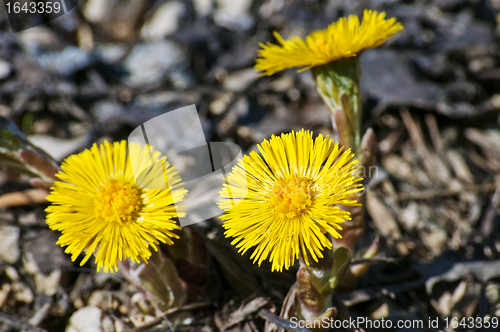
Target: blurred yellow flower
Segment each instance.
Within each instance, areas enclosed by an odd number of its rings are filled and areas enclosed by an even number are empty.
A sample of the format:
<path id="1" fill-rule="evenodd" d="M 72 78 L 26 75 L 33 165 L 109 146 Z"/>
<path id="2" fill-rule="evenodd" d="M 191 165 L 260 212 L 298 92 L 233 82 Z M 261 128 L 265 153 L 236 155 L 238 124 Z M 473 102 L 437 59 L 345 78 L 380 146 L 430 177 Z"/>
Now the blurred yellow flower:
<path id="1" fill-rule="evenodd" d="M 370 10 L 365 10 L 361 24 L 358 17 L 352 15 L 347 18 L 341 18 L 326 29 L 316 31 L 307 36 L 305 40 L 296 36 L 286 41 L 275 31 L 274 35 L 281 45 L 269 43 L 259 45 L 263 48 L 257 53 L 259 57 L 256 61 L 255 69 L 263 71 L 265 75 L 271 75 L 285 69 L 295 67 L 304 67 L 298 71 L 302 71 L 343 58 L 356 56 L 362 50 L 378 46 L 392 36 L 402 31 L 404 27 L 394 18 L 385 20 L 385 12 L 380 13 Z"/>
<path id="2" fill-rule="evenodd" d="M 106 142 L 99 147 L 95 144 L 89 149 L 67 158 L 62 164 L 61 171 L 57 175 L 61 181 L 57 181 L 47 199 L 53 203 L 46 209 L 48 213 L 46 221 L 50 228 L 62 232 L 57 244 L 67 247 L 64 252 L 72 254 L 73 261 L 85 250 L 85 256 L 80 265 L 83 265 L 94 253 L 98 271 L 103 267 L 105 272 L 118 270 L 118 261 L 128 257 L 137 262 L 141 259 L 146 262 L 151 255 L 150 246 L 156 251 L 159 242 L 173 244 L 172 238 L 179 238 L 173 231 L 180 228 L 172 218 L 183 216 L 182 207 L 176 206 L 183 199 L 187 192 L 182 186 L 181 180 L 174 168 L 151 147 L 143 148 L 138 143 L 132 143 L 127 147 L 126 141 L 112 143 Z M 158 181 L 163 181 L 163 186 L 168 189 L 147 189 L 160 187 L 156 186 Z M 146 170 L 134 178 L 133 170 Z"/>
<path id="3" fill-rule="evenodd" d="M 227 182 L 220 193 L 222 198 L 220 206 L 226 212 L 220 218 L 224 220 L 225 236 L 235 238 L 232 242 L 243 255 L 248 249 L 257 246 L 250 259 L 260 264 L 269 257 L 273 271 L 291 267 L 302 250 L 305 261 L 309 265 L 309 255 L 316 261 L 323 257 L 322 250 L 333 246 L 326 233 L 336 238 L 341 237 L 337 230 L 341 230 L 340 224 L 346 220 L 350 220 L 349 212 L 341 210 L 336 204 L 352 206 L 359 205 L 353 198 L 358 197 L 362 187 L 358 182 L 363 179 L 355 175 L 357 161 L 352 159 L 354 155 L 348 150 L 343 153 L 337 142 L 320 134 L 316 139 L 312 139 L 312 132 L 303 130 L 274 137 L 269 140 L 264 140 L 258 147 L 262 157 L 255 151 L 243 157 L 228 175 Z"/>

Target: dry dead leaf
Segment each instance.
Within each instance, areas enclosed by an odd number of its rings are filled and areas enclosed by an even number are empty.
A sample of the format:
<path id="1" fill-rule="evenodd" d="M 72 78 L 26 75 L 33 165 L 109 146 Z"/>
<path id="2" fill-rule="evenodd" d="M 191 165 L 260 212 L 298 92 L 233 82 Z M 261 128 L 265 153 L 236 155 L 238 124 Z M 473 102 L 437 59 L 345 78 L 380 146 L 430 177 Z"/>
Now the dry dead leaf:
<path id="1" fill-rule="evenodd" d="M 261 297 L 257 297 L 246 304 L 241 306 L 235 311 L 230 314 L 228 318 L 224 320 L 220 317 L 216 322 L 218 327 L 220 331 L 224 331 L 233 326 L 245 320 L 247 316 L 257 311 L 269 303 L 269 299 Z"/>

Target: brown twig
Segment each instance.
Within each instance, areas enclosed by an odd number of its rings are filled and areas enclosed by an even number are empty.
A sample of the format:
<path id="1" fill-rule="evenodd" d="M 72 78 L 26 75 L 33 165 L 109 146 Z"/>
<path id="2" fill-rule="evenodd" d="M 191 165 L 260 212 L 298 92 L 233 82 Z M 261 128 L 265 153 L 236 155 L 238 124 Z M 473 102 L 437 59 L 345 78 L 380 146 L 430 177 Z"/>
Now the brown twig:
<path id="1" fill-rule="evenodd" d="M 410 200 L 423 200 L 434 199 L 438 197 L 452 196 L 461 194 L 464 190 L 472 192 L 493 192 L 497 189 L 499 185 L 495 183 L 487 183 L 479 185 L 474 185 L 462 184 L 462 188 L 458 189 L 453 188 L 437 189 L 431 189 L 414 192 L 406 193 L 399 193 L 399 200 L 403 201 Z"/>
<path id="2" fill-rule="evenodd" d="M 194 303 L 190 304 L 180 307 L 170 309 L 163 312 L 161 316 L 157 317 L 153 320 L 147 323 L 129 330 L 129 331 L 133 332 L 134 331 L 140 331 L 144 329 L 150 328 L 161 322 L 165 317 L 179 312 L 184 311 L 202 308 L 207 307 L 212 305 L 212 303 L 210 302 L 201 302 L 197 303 Z"/>
<path id="3" fill-rule="evenodd" d="M 47 332 L 46 330 L 29 324 L 0 311 L 0 321 L 16 329 L 25 331 L 30 332 Z"/>
<path id="4" fill-rule="evenodd" d="M 395 263 L 399 262 L 395 259 L 393 258 L 375 257 L 377 258 L 363 259 L 352 259 L 350 265 L 365 264 L 371 264 L 390 263 Z"/>
<path id="5" fill-rule="evenodd" d="M 259 316 L 264 319 L 273 323 L 277 326 L 284 329 L 291 331 L 306 332 L 312 332 L 310 329 L 297 327 L 293 327 L 291 321 L 287 319 L 281 318 L 273 314 L 267 310 L 262 308 L 259 312 Z"/>

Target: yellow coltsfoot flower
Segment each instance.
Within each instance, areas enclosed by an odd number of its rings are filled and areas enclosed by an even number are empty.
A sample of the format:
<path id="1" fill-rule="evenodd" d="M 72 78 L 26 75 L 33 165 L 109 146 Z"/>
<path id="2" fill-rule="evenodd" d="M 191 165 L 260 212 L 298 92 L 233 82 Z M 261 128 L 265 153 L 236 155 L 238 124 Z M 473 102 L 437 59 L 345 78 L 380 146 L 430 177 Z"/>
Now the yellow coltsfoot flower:
<path id="1" fill-rule="evenodd" d="M 182 201 L 187 192 L 182 186 L 181 180 L 174 168 L 151 147 L 143 148 L 138 143 L 132 143 L 127 147 L 126 141 L 112 143 L 106 142 L 99 147 L 95 144 L 89 149 L 67 158 L 62 164 L 61 170 L 56 176 L 62 181 L 57 181 L 47 198 L 52 204 L 46 209 L 48 213 L 46 221 L 49 227 L 62 233 L 57 243 L 62 246 L 67 246 L 64 252 L 72 254 L 73 261 L 85 250 L 85 256 L 80 265 L 83 265 L 94 253 L 98 271 L 103 267 L 105 272 L 118 270 L 118 261 L 128 257 L 138 263 L 140 258 L 145 263 L 151 255 L 150 246 L 156 251 L 159 242 L 173 244 L 172 238 L 178 238 L 174 231 L 180 228 L 173 219 L 184 214 L 178 203 Z M 158 188 L 158 181 L 163 181 L 165 189 L 148 189 Z M 140 174 L 133 174 L 138 170 L 145 170 Z"/>
<path id="2" fill-rule="evenodd" d="M 299 71 L 305 70 L 344 58 L 355 56 L 365 49 L 378 46 L 392 36 L 402 31 L 403 27 L 395 18 L 385 19 L 385 12 L 380 12 L 365 9 L 361 24 L 357 16 L 352 15 L 347 18 L 341 18 L 326 29 L 316 31 L 307 36 L 305 40 L 296 36 L 286 41 L 276 31 L 274 34 L 280 45 L 269 43 L 259 45 L 263 48 L 258 53 L 259 57 L 256 61 L 255 69 L 263 71 L 265 75 L 270 75 L 288 68 L 303 67 Z"/>
<path id="3" fill-rule="evenodd" d="M 359 205 L 353 198 L 358 197 L 362 187 L 358 182 L 363 179 L 355 174 L 357 161 L 353 159 L 353 154 L 348 150 L 343 152 L 339 145 L 327 136 L 319 135 L 316 139 L 312 139 L 312 132 L 302 130 L 264 140 L 258 147 L 262 157 L 256 151 L 244 156 L 228 175 L 226 184 L 220 193 L 222 198 L 220 206 L 226 212 L 220 218 L 224 220 L 225 236 L 235 238 L 232 243 L 243 254 L 252 247 L 257 247 L 250 258 L 260 264 L 269 257 L 273 270 L 289 269 L 302 251 L 307 265 L 311 256 L 316 261 L 323 256 L 322 249 L 332 249 L 332 244 L 328 234 L 336 238 L 340 237 L 341 223 L 345 220 L 350 220 L 349 213 L 340 209 L 336 204 L 351 206 Z"/>

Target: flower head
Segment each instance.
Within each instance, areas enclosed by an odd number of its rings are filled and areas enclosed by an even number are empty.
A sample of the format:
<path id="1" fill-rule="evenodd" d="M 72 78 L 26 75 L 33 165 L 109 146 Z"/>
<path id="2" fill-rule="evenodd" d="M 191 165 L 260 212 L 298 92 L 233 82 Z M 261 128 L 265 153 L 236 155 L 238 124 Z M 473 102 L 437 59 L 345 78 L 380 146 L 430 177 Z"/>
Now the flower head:
<path id="1" fill-rule="evenodd" d="M 306 70 L 318 66 L 343 58 L 355 56 L 364 49 L 375 47 L 381 44 L 389 38 L 403 30 L 403 26 L 393 18 L 385 20 L 385 12 L 380 13 L 370 10 L 365 10 L 361 24 L 358 17 L 352 15 L 347 18 L 341 18 L 326 29 L 316 31 L 307 36 L 305 40 L 296 36 L 286 41 L 276 31 L 274 34 L 280 45 L 269 43 L 259 45 L 263 48 L 259 51 L 255 69 L 264 71 L 267 76 L 285 69 L 295 67 L 303 67 L 300 71 Z"/>
<path id="2" fill-rule="evenodd" d="M 89 149 L 67 158 L 62 164 L 61 170 L 56 176 L 62 181 L 57 181 L 47 199 L 53 203 L 47 209 L 47 223 L 49 227 L 62 233 L 57 243 L 62 246 L 67 246 L 65 252 L 72 254 L 73 261 L 85 250 L 85 256 L 81 263 L 82 266 L 94 252 L 98 272 L 103 266 L 105 272 L 117 270 L 118 261 L 128 257 L 137 262 L 141 259 L 145 262 L 151 255 L 150 246 L 156 250 L 159 242 L 173 244 L 172 238 L 179 238 L 173 231 L 181 228 L 171 219 L 183 215 L 176 204 L 180 202 L 187 193 L 183 188 L 176 170 L 167 162 L 165 157 L 159 158 L 161 154 L 150 147 L 142 148 L 138 143 L 132 143 L 127 147 L 126 141 L 112 143 L 106 142 L 99 147 L 95 144 Z M 166 181 L 169 185 L 162 185 L 167 189 L 147 189 L 158 188 L 158 181 Z M 134 177 L 134 170 L 144 170 Z"/>
<path id="3" fill-rule="evenodd" d="M 307 265 L 309 255 L 316 261 L 323 257 L 322 250 L 333 247 L 327 233 L 336 238 L 341 237 L 337 230 L 341 230 L 340 224 L 346 220 L 350 220 L 349 213 L 340 209 L 335 204 L 354 206 L 359 204 L 351 199 L 359 196 L 362 187 L 358 182 L 363 180 L 354 174 L 357 162 L 349 150 L 343 152 L 336 142 L 320 134 L 316 139 L 312 139 L 312 132 L 302 130 L 264 140 L 258 147 L 262 157 L 255 151 L 243 157 L 228 175 L 226 184 L 220 193 L 222 197 L 220 207 L 226 212 L 220 218 L 224 220 L 225 236 L 234 238 L 233 242 L 242 254 L 252 247 L 257 246 L 251 257 L 259 265 L 269 257 L 273 270 L 289 269 L 302 250 Z"/>

